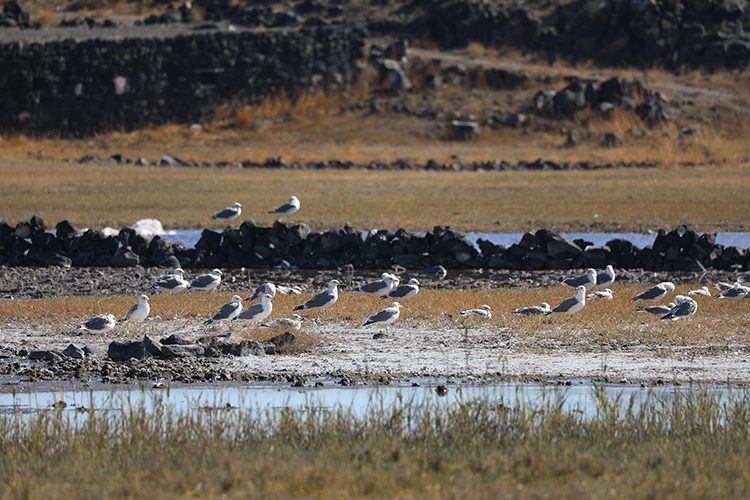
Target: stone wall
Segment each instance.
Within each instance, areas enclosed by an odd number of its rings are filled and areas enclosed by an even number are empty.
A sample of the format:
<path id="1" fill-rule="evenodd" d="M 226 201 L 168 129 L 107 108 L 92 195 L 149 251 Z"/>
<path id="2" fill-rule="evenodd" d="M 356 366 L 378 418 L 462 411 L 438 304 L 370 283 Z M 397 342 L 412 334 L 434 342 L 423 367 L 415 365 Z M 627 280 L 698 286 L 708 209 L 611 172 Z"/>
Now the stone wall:
<path id="1" fill-rule="evenodd" d="M 123 228 L 117 236 L 108 236 L 97 230 L 78 231 L 69 221 L 58 222 L 53 235 L 40 217 L 14 226 L 0 222 L 0 265 L 17 266 L 103 266 L 126 267 L 135 265 L 192 268 L 270 268 L 335 269 L 345 267 L 360 269 L 381 269 L 399 266 L 409 269 L 423 269 L 438 265 L 451 269 L 502 269 L 525 270 L 600 268 L 610 264 L 617 268 L 662 271 L 680 270 L 685 271 L 746 269 L 750 266 L 749 249 L 718 245 L 713 234 L 699 234 L 683 225 L 669 232 L 660 231 L 653 245 L 642 249 L 625 240 L 613 239 L 603 246 L 595 246 L 583 240 L 569 241 L 553 231 L 542 229 L 525 234 L 519 242 L 507 247 L 480 240 L 476 247 L 459 232 L 439 226 L 423 235 L 402 230 L 373 232 L 366 236 L 351 226 L 320 232 L 311 231 L 305 223 L 295 224 L 279 220 L 270 227 L 257 226 L 251 219 L 236 227 L 219 232 L 206 229 L 193 249 L 156 237 L 149 242 L 129 228 Z"/>
<path id="2" fill-rule="evenodd" d="M 127 130 L 170 122 L 192 123 L 210 119 L 217 104 L 227 102 L 256 103 L 265 97 L 285 94 L 292 97 L 313 88 L 330 88 L 353 81 L 357 76 L 363 49 L 363 34 L 342 25 L 263 30 L 217 29 L 217 24 L 200 27 L 173 26 L 131 28 L 120 30 L 95 29 L 85 30 L 58 29 L 9 33 L 4 30 L 0 43 L 0 131 L 59 134 L 65 136 L 83 136 L 110 130 Z"/>

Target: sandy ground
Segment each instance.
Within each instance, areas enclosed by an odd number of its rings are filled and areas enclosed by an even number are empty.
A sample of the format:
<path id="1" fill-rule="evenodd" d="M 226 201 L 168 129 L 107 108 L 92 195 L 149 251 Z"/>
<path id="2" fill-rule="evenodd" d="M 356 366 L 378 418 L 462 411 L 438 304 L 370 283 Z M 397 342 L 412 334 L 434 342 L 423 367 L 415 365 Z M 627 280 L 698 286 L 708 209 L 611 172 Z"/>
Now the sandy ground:
<path id="1" fill-rule="evenodd" d="M 194 370 L 202 377 L 207 363 L 230 379 L 241 380 L 259 379 L 282 380 L 347 379 L 352 380 L 387 381 L 417 377 L 472 380 L 517 378 L 546 380 L 569 379 L 586 379 L 634 383 L 685 382 L 750 382 L 750 345 L 712 345 L 668 346 L 656 342 L 637 345 L 603 346 L 584 340 L 550 338 L 541 348 L 526 341 L 521 333 L 498 327 L 472 327 L 466 337 L 462 328 L 394 327 L 385 338 L 374 339 L 372 335 L 382 330 L 365 327 L 351 327 L 341 323 L 309 326 L 307 332 L 319 341 L 308 352 L 257 357 L 191 358 L 161 362 L 169 366 L 166 372 L 138 368 L 143 362 L 124 363 L 129 369 L 126 381 L 170 378 L 170 369 L 182 372 Z M 16 375 L 19 382 L 26 376 L 40 376 L 33 368 L 51 364 L 43 361 L 31 361 L 17 356 L 18 350 L 51 349 L 62 350 L 70 343 L 91 348 L 104 365 L 115 363 L 105 362 L 107 345 L 113 338 L 18 324 L 5 324 L 0 335 L 0 366 L 5 374 Z M 139 338 L 146 333 L 157 338 L 173 333 L 196 337 L 205 333 L 204 327 L 197 321 L 172 320 L 149 323 L 130 331 L 121 331 L 117 338 Z M 80 367 L 74 363 L 63 372 L 51 370 L 49 378 L 75 378 L 80 375 Z M 95 370 L 85 371 L 91 382 L 103 382 L 106 371 L 102 368 L 100 373 Z M 215 332 L 220 333 L 225 330 L 220 326 Z"/>

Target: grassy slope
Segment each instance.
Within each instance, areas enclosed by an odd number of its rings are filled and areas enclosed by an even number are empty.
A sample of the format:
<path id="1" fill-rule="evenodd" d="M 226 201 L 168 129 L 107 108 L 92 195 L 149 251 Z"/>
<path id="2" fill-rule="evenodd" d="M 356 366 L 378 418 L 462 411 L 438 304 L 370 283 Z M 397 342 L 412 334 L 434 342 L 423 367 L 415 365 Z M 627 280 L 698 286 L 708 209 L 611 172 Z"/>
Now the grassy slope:
<path id="1" fill-rule="evenodd" d="M 67 217 L 79 226 L 126 225 L 142 218 L 159 218 L 166 227 L 211 227 L 210 214 L 236 201 L 243 203 L 243 216 L 268 225 L 275 219 L 266 212 L 296 193 L 303 203 L 300 213 L 290 219 L 307 222 L 314 227 L 337 227 L 349 222 L 363 228 L 379 228 L 427 230 L 438 224 L 479 231 L 525 231 L 542 226 L 571 231 L 604 228 L 640 230 L 690 223 L 703 230 L 750 230 L 750 197 L 746 197 L 748 166 L 729 166 L 583 172 L 490 172 L 468 173 L 337 171 L 296 171 L 215 169 L 153 168 L 8 161 L 0 163 L 0 219 L 15 222 L 39 214 L 52 224 Z"/>

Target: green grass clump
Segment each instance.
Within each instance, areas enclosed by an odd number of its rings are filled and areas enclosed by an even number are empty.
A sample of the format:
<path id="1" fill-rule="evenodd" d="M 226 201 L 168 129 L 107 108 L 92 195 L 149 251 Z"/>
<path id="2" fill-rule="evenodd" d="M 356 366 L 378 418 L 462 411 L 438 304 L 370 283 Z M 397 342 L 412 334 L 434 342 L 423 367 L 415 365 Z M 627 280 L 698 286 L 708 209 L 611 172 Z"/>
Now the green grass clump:
<path id="1" fill-rule="evenodd" d="M 353 497 L 482 498 L 513 497 L 735 497 L 746 496 L 750 487 L 750 401 L 744 397 L 719 398 L 715 393 L 701 390 L 662 396 L 653 395 L 640 407 L 631 400 L 605 397 L 603 391 L 594 391 L 598 407 L 593 415 L 562 411 L 559 393 L 533 406 L 517 401 L 509 406 L 481 398 L 454 404 L 400 402 L 393 405 L 372 404 L 363 416 L 342 408 L 326 409 L 312 404 L 302 409 L 267 410 L 211 409 L 182 414 L 159 404 L 152 413 L 139 406 L 115 413 L 89 412 L 77 427 L 69 413 L 50 411 L 24 417 L 10 413 L 0 418 L 0 498 L 140 498 Z"/>

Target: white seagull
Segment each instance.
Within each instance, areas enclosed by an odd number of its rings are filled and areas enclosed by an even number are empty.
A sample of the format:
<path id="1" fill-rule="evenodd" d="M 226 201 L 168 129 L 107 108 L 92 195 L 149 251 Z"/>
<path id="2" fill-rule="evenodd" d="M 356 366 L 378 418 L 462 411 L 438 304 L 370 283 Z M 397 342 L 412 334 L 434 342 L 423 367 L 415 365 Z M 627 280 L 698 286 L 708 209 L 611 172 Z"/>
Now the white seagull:
<path id="1" fill-rule="evenodd" d="M 675 285 L 671 282 L 663 282 L 654 286 L 632 298 L 631 300 L 636 302 L 641 301 L 661 300 L 662 299 L 675 290 Z"/>
<path id="2" fill-rule="evenodd" d="M 381 279 L 376 281 L 371 282 L 354 289 L 354 292 L 363 293 L 368 293 L 383 297 L 387 295 L 395 287 L 394 277 L 389 273 L 385 272 L 381 274 Z"/>
<path id="3" fill-rule="evenodd" d="M 141 322 L 147 318 L 150 312 L 149 296 L 142 294 L 139 298 L 139 302 L 131 307 L 127 313 L 123 321 L 137 322 Z"/>
<path id="4" fill-rule="evenodd" d="M 649 314 L 662 316 L 668 313 L 675 307 L 675 303 L 669 303 L 665 305 L 645 306 L 640 306 L 636 309 L 640 312 L 644 312 Z"/>
<path id="5" fill-rule="evenodd" d="M 273 297 L 269 294 L 263 294 L 261 297 L 261 301 L 259 304 L 255 304 L 241 312 L 235 319 L 239 321 L 246 321 L 255 324 L 262 321 L 270 316 L 273 310 L 273 306 L 272 301 Z"/>
<path id="6" fill-rule="evenodd" d="M 328 309 L 336 303 L 338 299 L 338 291 L 337 286 L 339 285 L 339 281 L 335 279 L 329 281 L 327 289 L 311 298 L 301 305 L 294 308 L 294 310 L 304 310 L 316 308 L 322 311 Z"/>
<path id="7" fill-rule="evenodd" d="M 741 300 L 750 296 L 750 287 L 739 285 L 724 291 L 718 296 L 718 299 L 731 300 Z"/>
<path id="8" fill-rule="evenodd" d="M 425 268 L 422 272 L 428 275 L 430 275 L 436 279 L 441 280 L 445 278 L 448 274 L 447 270 L 444 266 L 440 265 L 436 265 L 431 267 Z"/>
<path id="9" fill-rule="evenodd" d="M 80 328 L 89 332 L 96 333 L 105 333 L 110 331 L 116 326 L 116 318 L 112 313 L 107 315 L 98 315 L 90 318 L 80 325 Z"/>
<path id="10" fill-rule="evenodd" d="M 697 311 L 698 305 L 696 301 L 689 297 L 681 295 L 677 295 L 675 299 L 676 305 L 666 314 L 660 319 L 665 320 L 676 320 L 694 315 Z"/>
<path id="11" fill-rule="evenodd" d="M 276 320 L 272 325 L 274 327 L 289 327 L 297 330 L 301 330 L 302 324 L 304 319 L 301 315 L 297 314 L 293 314 L 287 318 L 281 318 Z"/>
<path id="12" fill-rule="evenodd" d="M 284 295 L 299 295 L 302 293 L 302 289 L 298 286 L 289 286 L 277 285 L 276 288 L 278 292 Z"/>
<path id="13" fill-rule="evenodd" d="M 411 278 L 407 284 L 401 285 L 389 292 L 384 298 L 392 298 L 406 300 L 412 298 L 418 294 L 419 290 L 419 281 L 415 278 Z"/>
<path id="14" fill-rule="evenodd" d="M 242 205 L 236 201 L 232 206 L 224 208 L 224 209 L 214 213 L 212 216 L 213 221 L 214 220 L 231 221 L 237 219 L 241 214 L 241 209 Z"/>
<path id="15" fill-rule="evenodd" d="M 207 274 L 200 275 L 193 279 L 188 288 L 189 291 L 212 291 L 216 289 L 221 282 L 222 272 L 218 269 L 214 269 Z"/>
<path id="16" fill-rule="evenodd" d="M 236 318 L 242 311 L 242 300 L 240 296 L 234 295 L 229 303 L 223 305 L 215 315 L 210 320 L 206 320 L 204 324 L 209 324 L 213 325 L 222 321 L 230 321 Z"/>
<path id="17" fill-rule="evenodd" d="M 377 313 L 372 315 L 364 322 L 363 326 L 379 323 L 383 324 L 386 328 L 397 320 L 399 319 L 401 306 L 400 302 L 393 302 L 390 306 Z"/>
<path id="18" fill-rule="evenodd" d="M 717 290 L 722 291 L 722 292 L 736 287 L 741 285 L 741 283 L 737 281 L 733 283 L 721 282 L 719 282 L 714 285 Z"/>
<path id="19" fill-rule="evenodd" d="M 287 215 L 291 215 L 297 212 L 300 208 L 300 203 L 299 199 L 295 196 L 291 196 L 286 203 L 280 206 L 274 208 L 268 213 L 274 214 Z"/>
<path id="20" fill-rule="evenodd" d="M 551 311 L 551 307 L 548 303 L 544 302 L 536 306 L 530 306 L 513 309 L 515 314 L 528 316 L 529 315 L 543 315 L 548 313 Z"/>
<path id="21" fill-rule="evenodd" d="M 483 305 L 476 309 L 470 309 L 461 311 L 460 315 L 464 317 L 476 316 L 489 319 L 492 318 L 491 309 L 490 305 Z"/>
<path id="22" fill-rule="evenodd" d="M 581 286 L 588 288 L 594 288 L 597 284 L 597 273 L 595 269 L 589 267 L 584 274 L 567 278 L 560 282 L 564 285 L 574 288 Z"/>
<path id="23" fill-rule="evenodd" d="M 598 273 L 596 279 L 596 287 L 607 287 L 611 285 L 615 282 L 616 275 L 614 269 L 612 265 L 607 265 L 604 271 Z"/>
<path id="24" fill-rule="evenodd" d="M 613 293 L 611 289 L 607 288 L 602 291 L 595 291 L 589 294 L 588 294 L 587 298 L 593 300 L 598 299 L 613 300 Z"/>
<path id="25" fill-rule="evenodd" d="M 184 279 L 184 271 L 180 268 L 176 268 L 173 274 L 161 276 L 153 286 L 154 291 L 158 292 L 163 291 L 170 293 L 177 293 L 182 292 L 188 289 L 190 285 L 188 281 Z"/>
<path id="26" fill-rule="evenodd" d="M 564 300 L 556 307 L 547 313 L 547 315 L 558 314 L 573 314 L 581 310 L 585 306 L 586 300 L 586 287 L 582 285 L 579 285 L 575 295 Z"/>
<path id="27" fill-rule="evenodd" d="M 710 297 L 712 296 L 710 291 L 708 287 L 706 286 L 701 287 L 701 288 L 689 291 L 687 295 L 694 296 L 703 296 Z"/>
<path id="28" fill-rule="evenodd" d="M 277 291 L 277 287 L 272 283 L 268 282 L 261 285 L 256 288 L 252 296 L 246 299 L 248 301 L 252 301 L 260 297 L 265 294 L 271 295 L 273 299 L 276 295 Z"/>

